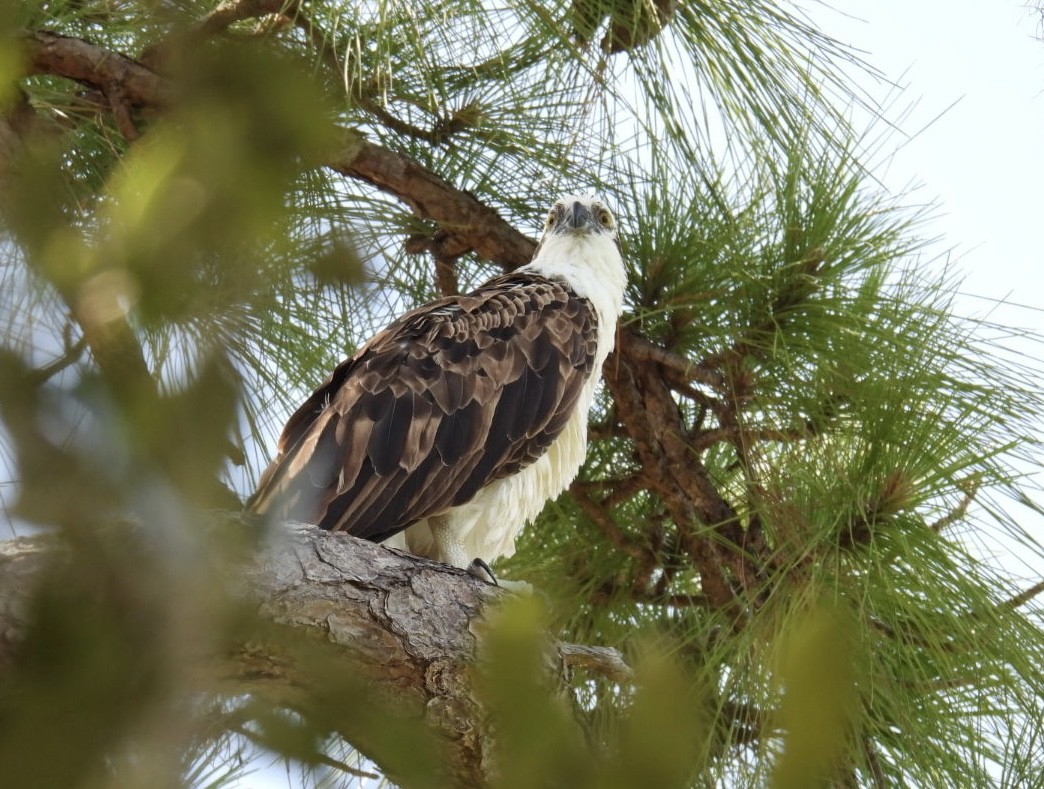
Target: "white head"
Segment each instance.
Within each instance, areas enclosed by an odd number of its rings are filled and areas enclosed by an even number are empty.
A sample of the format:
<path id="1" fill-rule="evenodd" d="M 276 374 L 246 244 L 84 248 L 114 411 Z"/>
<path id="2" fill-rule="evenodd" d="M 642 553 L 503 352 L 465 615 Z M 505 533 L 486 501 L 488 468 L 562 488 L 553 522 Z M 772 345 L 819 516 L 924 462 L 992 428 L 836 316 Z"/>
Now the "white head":
<path id="1" fill-rule="evenodd" d="M 530 264 L 522 268 L 547 276 L 564 278 L 577 294 L 592 301 L 603 322 L 613 325 L 621 311 L 626 278 L 626 274 L 620 250 L 615 219 L 607 207 L 599 200 L 591 196 L 564 195 L 551 208 L 545 221 L 544 231 Z"/>

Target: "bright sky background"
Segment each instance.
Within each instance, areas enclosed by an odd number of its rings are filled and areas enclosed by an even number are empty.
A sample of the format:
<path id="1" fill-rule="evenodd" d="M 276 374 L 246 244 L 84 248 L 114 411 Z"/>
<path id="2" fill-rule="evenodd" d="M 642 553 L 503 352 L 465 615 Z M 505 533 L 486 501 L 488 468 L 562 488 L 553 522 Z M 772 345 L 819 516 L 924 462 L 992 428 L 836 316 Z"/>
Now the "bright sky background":
<path id="1" fill-rule="evenodd" d="M 921 185 L 916 194 L 919 200 L 939 202 L 936 217 L 929 227 L 942 236 L 938 250 L 952 249 L 958 270 L 967 275 L 963 292 L 1027 304 L 1039 310 L 1044 308 L 1044 244 L 1044 43 L 1037 39 L 1041 18 L 1022 0 L 843 0 L 837 4 L 845 13 L 821 7 L 810 12 L 826 34 L 863 52 L 865 59 L 904 90 L 897 105 L 915 105 L 894 138 L 897 152 L 887 168 L 874 173 L 888 188 L 898 190 L 912 183 Z M 1010 319 L 1044 329 L 1044 314 L 1008 312 Z"/>

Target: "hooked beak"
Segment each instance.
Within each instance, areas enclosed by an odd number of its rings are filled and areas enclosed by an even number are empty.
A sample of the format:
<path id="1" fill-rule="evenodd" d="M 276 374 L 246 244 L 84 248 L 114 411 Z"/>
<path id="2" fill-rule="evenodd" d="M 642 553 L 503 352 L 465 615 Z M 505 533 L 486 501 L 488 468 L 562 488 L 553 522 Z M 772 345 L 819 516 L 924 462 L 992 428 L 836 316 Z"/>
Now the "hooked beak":
<path id="1" fill-rule="evenodd" d="M 564 220 L 567 230 L 573 232 L 578 232 L 594 224 L 594 219 L 589 208 L 579 201 L 574 201 L 572 205 L 566 208 Z"/>

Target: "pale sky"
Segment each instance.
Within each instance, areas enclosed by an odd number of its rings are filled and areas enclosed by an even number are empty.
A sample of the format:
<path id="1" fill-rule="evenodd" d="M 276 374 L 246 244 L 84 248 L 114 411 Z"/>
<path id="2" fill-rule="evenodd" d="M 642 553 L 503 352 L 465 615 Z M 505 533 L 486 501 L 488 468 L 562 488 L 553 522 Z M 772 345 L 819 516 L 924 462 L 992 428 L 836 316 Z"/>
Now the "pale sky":
<path id="1" fill-rule="evenodd" d="M 929 229 L 942 236 L 938 250 L 953 249 L 957 269 L 966 275 L 965 292 L 1001 299 L 1006 298 L 1044 309 L 1044 243 L 1044 43 L 1036 39 L 1041 19 L 1021 0 L 850 0 L 837 4 L 845 13 L 820 7 L 811 9 L 811 15 L 828 35 L 863 52 L 865 59 L 904 89 L 897 104 L 916 104 L 900 130 L 914 136 L 904 144 L 902 133 L 893 137 L 898 150 L 887 169 L 874 172 L 890 189 L 900 189 L 912 182 L 921 185 L 915 194 L 919 200 L 937 200 L 938 209 Z M 1022 313 L 1020 323 L 1031 321 L 1044 330 L 1044 315 Z"/>

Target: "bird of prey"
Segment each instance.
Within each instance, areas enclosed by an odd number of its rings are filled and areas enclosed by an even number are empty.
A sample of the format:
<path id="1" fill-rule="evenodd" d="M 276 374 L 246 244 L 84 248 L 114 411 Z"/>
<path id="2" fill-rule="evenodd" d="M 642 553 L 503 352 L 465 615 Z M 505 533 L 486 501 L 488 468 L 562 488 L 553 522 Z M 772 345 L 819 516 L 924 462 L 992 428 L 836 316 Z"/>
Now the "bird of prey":
<path id="1" fill-rule="evenodd" d="M 586 456 L 587 418 L 603 363 L 614 344 L 626 279 L 614 217 L 601 201 L 587 196 L 567 195 L 552 206 L 531 263 L 494 278 L 469 294 L 443 298 L 402 315 L 341 364 L 290 418 L 280 437 L 277 456 L 263 474 L 248 507 L 252 512 L 345 532 L 471 571 L 512 553 L 518 532 L 573 480 Z"/>

